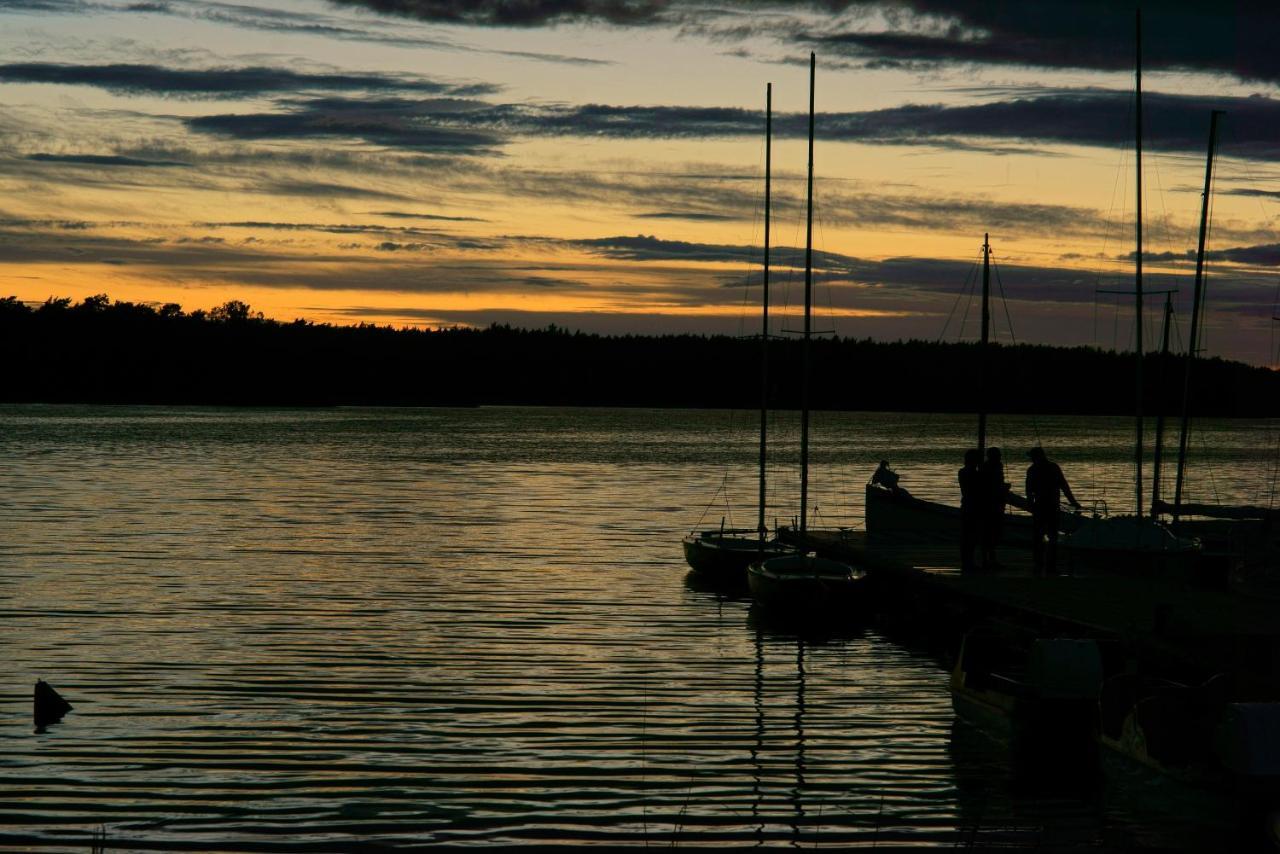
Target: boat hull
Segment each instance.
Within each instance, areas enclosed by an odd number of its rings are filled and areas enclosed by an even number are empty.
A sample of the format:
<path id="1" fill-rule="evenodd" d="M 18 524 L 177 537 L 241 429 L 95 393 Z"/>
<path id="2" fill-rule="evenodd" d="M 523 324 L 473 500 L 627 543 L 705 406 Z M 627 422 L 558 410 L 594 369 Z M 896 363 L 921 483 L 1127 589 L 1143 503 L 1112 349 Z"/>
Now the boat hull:
<path id="1" fill-rule="evenodd" d="M 960 507 L 921 499 L 901 491 L 892 491 L 869 483 L 866 488 L 866 528 L 869 540 L 877 546 L 899 542 L 957 545 L 961 542 L 962 521 Z M 1005 511 L 1000 538 L 1000 544 L 1029 547 L 1032 541 L 1031 517 L 1025 513 Z M 1065 534 L 1073 531 L 1079 526 L 1079 517 L 1074 514 L 1065 513 L 1060 516 L 1060 527 Z"/>
<path id="2" fill-rule="evenodd" d="M 1198 541 L 1177 537 L 1164 526 L 1148 518 L 1118 516 L 1104 519 L 1089 520 L 1074 534 L 1065 538 L 1059 546 L 1060 564 L 1069 570 L 1087 573 L 1110 574 L 1180 583 L 1197 583 L 1201 581 L 1202 550 Z"/>
<path id="3" fill-rule="evenodd" d="M 865 579 L 865 573 L 840 562 L 811 556 L 791 555 L 764 561 L 753 562 L 747 569 L 747 580 L 753 600 L 762 607 L 776 611 L 812 614 L 834 614 L 849 610 L 857 605 Z"/>
<path id="4" fill-rule="evenodd" d="M 752 562 L 793 554 L 795 549 L 775 541 L 762 542 L 758 539 L 715 532 L 705 532 L 684 538 L 682 542 L 685 559 L 692 570 L 707 579 L 726 583 L 745 584 L 747 568 Z"/>

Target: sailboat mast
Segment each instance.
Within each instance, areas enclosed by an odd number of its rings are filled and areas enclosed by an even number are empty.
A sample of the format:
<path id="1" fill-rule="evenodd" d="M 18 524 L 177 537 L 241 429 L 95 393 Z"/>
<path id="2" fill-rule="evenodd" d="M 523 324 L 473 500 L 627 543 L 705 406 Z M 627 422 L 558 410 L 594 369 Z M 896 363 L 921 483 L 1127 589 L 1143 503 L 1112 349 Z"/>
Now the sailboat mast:
<path id="1" fill-rule="evenodd" d="M 772 84 L 768 82 L 766 90 L 766 130 L 764 208 L 764 242 L 763 255 L 761 352 L 762 386 L 760 417 L 759 463 L 759 497 L 758 530 L 762 543 L 767 534 L 766 517 L 767 418 L 768 414 L 769 366 L 769 308 L 771 175 L 772 97 Z"/>
<path id="2" fill-rule="evenodd" d="M 808 469 L 809 445 L 809 402 L 812 296 L 812 238 L 814 150 L 814 91 L 816 64 L 816 55 L 811 52 L 810 63 L 810 81 L 806 218 L 805 272 L 804 287 L 804 315 L 802 349 L 801 413 L 801 473 L 799 529 L 802 534 L 807 530 Z"/>
<path id="3" fill-rule="evenodd" d="M 1144 492 L 1143 487 L 1143 364 L 1144 352 L 1143 329 L 1143 210 L 1142 175 L 1142 99 L 1141 76 L 1142 59 L 1141 46 L 1141 8 L 1136 11 L 1136 64 L 1135 69 L 1136 91 L 1136 247 L 1135 308 L 1136 326 L 1135 339 L 1136 361 L 1135 490 L 1135 515 L 1141 519 L 1143 513 Z"/>
<path id="4" fill-rule="evenodd" d="M 1179 516 L 1184 480 L 1189 425 L 1190 383 L 1193 365 L 1199 351 L 1199 323 L 1203 310 L 1204 265 L 1211 187 L 1217 134 L 1218 119 L 1224 113 L 1215 110 L 1211 112 L 1211 118 L 1198 240 L 1190 331 L 1185 369 L 1174 499 L 1173 518 L 1176 523 Z"/>
<path id="5" fill-rule="evenodd" d="M 1169 351 L 1170 329 L 1173 315 L 1172 292 L 1166 291 L 1165 296 L 1164 321 L 1163 325 L 1157 403 L 1153 456 L 1151 516 L 1157 515 L 1156 506 L 1160 499 L 1160 486 L 1165 420 L 1163 404 Z"/>
<path id="6" fill-rule="evenodd" d="M 990 318 L 989 302 L 990 298 L 990 258 L 989 235 L 984 233 L 983 256 L 982 304 L 981 333 L 981 346 L 979 364 L 979 388 L 978 401 L 980 409 L 979 413 L 977 446 L 980 452 L 985 451 L 987 412 L 987 397 L 986 380 L 988 353 Z"/>

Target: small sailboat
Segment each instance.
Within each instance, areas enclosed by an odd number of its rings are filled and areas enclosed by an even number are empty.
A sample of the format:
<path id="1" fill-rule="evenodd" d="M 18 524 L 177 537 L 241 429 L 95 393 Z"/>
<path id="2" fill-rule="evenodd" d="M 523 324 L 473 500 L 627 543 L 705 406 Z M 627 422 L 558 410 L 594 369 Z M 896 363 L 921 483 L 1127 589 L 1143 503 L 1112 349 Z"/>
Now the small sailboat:
<path id="1" fill-rule="evenodd" d="M 1170 527 L 1180 535 L 1200 539 L 1207 555 L 1218 558 L 1217 564 L 1237 564 L 1232 584 L 1250 592 L 1276 593 L 1273 567 L 1280 565 L 1280 509 L 1254 505 L 1187 502 L 1183 499 L 1193 394 L 1191 378 L 1200 354 L 1200 329 L 1205 303 L 1205 260 L 1216 143 L 1221 112 L 1212 110 L 1201 209 L 1189 339 L 1185 367 L 1174 494 L 1172 502 L 1162 501 L 1157 490 L 1153 490 L 1152 515 L 1163 514 L 1171 518 Z"/>
<path id="2" fill-rule="evenodd" d="M 1144 515 L 1143 471 L 1144 467 L 1143 366 L 1145 350 L 1143 344 L 1143 252 L 1141 26 L 1140 10 L 1137 17 L 1135 82 L 1136 86 L 1136 121 L 1135 150 L 1136 172 L 1135 333 L 1136 371 L 1135 470 L 1135 506 L 1133 515 L 1120 515 L 1088 520 L 1062 541 L 1062 552 L 1069 566 L 1078 565 L 1110 572 L 1190 581 L 1199 563 L 1201 545 L 1198 540 L 1179 536 L 1152 515 Z"/>
<path id="3" fill-rule="evenodd" d="M 747 569 L 748 583 L 753 599 L 764 607 L 810 614 L 838 607 L 848 602 L 854 589 L 865 577 L 865 572 L 838 561 L 798 553 L 753 561 Z M 801 468 L 799 533 L 802 540 L 807 529 L 809 430 L 809 375 L 812 310 L 812 237 L 813 202 L 814 100 L 816 57 L 811 52 L 808 151 L 804 319 L 802 346 L 803 360 L 801 383 Z"/>
<path id="4" fill-rule="evenodd" d="M 763 273 L 762 278 L 762 320 L 761 343 L 762 393 L 760 414 L 758 523 L 756 529 L 730 529 L 706 530 L 690 534 L 682 543 L 686 561 L 693 570 L 711 580 L 727 584 L 742 584 L 747 565 L 755 561 L 794 554 L 794 548 L 769 537 L 766 521 L 766 490 L 769 328 L 770 218 L 771 199 L 772 83 L 766 88 L 766 130 Z"/>

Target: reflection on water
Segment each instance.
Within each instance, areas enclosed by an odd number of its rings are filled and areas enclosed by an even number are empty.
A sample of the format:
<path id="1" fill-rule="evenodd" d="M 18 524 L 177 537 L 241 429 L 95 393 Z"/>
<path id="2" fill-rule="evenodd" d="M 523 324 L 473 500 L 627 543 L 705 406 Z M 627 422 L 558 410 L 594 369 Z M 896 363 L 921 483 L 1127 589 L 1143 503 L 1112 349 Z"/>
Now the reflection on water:
<path id="1" fill-rule="evenodd" d="M 754 445 L 749 414 L 535 409 L 250 411 L 3 406 L 0 420 L 0 640 L 7 655 L 0 722 L 0 847 L 87 850 L 92 830 L 103 824 L 111 847 L 348 850 L 371 846 L 622 844 L 780 846 L 954 846 L 971 829 L 1036 828 L 1045 851 L 1061 839 L 1121 851 L 1133 841 L 1165 848 L 1185 838 L 1111 793 L 1041 795 L 1009 783 L 1006 758 L 984 739 L 958 749 L 944 676 L 930 656 L 865 629 L 804 638 L 754 615 L 746 599 L 686 584 L 679 543 L 726 475 L 731 503 L 707 514 L 752 517 Z M 888 454 L 915 493 L 945 497 L 970 430 L 969 420 L 937 416 L 824 415 L 816 420 L 814 490 L 824 516 L 857 518 L 863 483 L 879 458 Z M 1082 494 L 1126 495 L 1127 423 L 1124 419 L 1004 419 L 1002 443 L 1013 449 L 1043 437 Z M 1264 425 L 1211 425 L 1218 489 L 1253 490 L 1251 458 Z M 38 676 L 51 681 L 77 709 L 39 736 L 30 731 L 30 688 Z M 780 418 L 771 514 L 792 512 L 794 436 Z"/>

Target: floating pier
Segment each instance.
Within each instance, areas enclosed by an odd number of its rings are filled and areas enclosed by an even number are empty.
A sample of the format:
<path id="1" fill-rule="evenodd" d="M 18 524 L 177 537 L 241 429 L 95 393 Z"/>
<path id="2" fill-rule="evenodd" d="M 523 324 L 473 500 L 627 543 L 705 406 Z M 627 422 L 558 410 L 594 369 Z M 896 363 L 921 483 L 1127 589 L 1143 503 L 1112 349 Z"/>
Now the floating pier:
<path id="1" fill-rule="evenodd" d="M 956 642 L 969 627 L 994 618 L 1046 636 L 1093 637 L 1105 642 L 1120 659 L 1113 665 L 1195 684 L 1221 672 L 1233 677 L 1239 695 L 1257 699 L 1280 699 L 1280 619 L 1275 601 L 1181 584 L 1091 572 L 1078 566 L 1071 576 L 1034 577 L 1029 551 L 1010 547 L 999 553 L 1005 567 L 997 571 L 960 572 L 958 547 L 869 542 L 864 531 L 809 531 L 802 535 L 791 531 L 790 541 L 824 556 L 864 566 L 873 582 L 877 608 L 888 621 L 907 621 Z"/>

